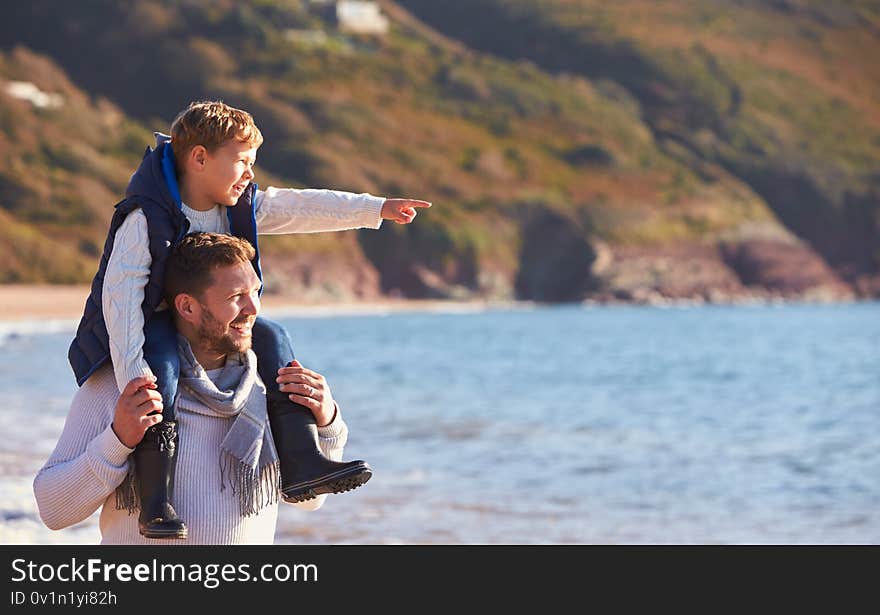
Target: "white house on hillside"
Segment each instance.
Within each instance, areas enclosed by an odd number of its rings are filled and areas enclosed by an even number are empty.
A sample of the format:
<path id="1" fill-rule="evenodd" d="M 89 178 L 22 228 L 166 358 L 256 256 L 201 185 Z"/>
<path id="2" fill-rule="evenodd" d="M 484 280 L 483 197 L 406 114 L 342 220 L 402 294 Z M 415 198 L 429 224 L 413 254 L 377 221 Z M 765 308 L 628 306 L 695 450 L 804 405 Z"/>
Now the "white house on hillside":
<path id="1" fill-rule="evenodd" d="M 60 94 L 44 92 L 31 82 L 15 81 L 9 81 L 6 86 L 6 92 L 12 97 L 30 102 L 34 107 L 43 108 L 57 108 L 64 105 L 64 99 Z"/>
<path id="2" fill-rule="evenodd" d="M 336 17 L 340 30 L 362 34 L 374 34 L 383 35 L 387 33 L 389 28 L 389 20 L 381 12 L 380 8 L 375 2 L 360 0 L 339 0 L 336 4 Z"/>

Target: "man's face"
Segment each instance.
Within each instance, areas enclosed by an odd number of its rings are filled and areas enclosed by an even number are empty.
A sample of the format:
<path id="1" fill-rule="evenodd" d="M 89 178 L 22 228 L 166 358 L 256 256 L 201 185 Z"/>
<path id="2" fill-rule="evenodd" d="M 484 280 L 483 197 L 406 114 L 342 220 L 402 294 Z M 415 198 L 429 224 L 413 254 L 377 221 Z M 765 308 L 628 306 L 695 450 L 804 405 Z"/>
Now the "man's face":
<path id="1" fill-rule="evenodd" d="M 234 265 L 222 266 L 214 269 L 211 284 L 202 294 L 199 301 L 202 311 L 197 333 L 199 345 L 206 350 L 222 354 L 244 352 L 251 348 L 251 331 L 253 323 L 260 310 L 260 303 L 258 294 L 261 284 L 250 263 L 241 263 Z"/>
<path id="2" fill-rule="evenodd" d="M 253 147 L 246 143 L 233 139 L 220 146 L 212 153 L 206 153 L 205 171 L 202 177 L 204 189 L 213 202 L 227 206 L 235 205 L 237 201 L 254 177 L 253 167 L 256 161 L 257 147 Z"/>

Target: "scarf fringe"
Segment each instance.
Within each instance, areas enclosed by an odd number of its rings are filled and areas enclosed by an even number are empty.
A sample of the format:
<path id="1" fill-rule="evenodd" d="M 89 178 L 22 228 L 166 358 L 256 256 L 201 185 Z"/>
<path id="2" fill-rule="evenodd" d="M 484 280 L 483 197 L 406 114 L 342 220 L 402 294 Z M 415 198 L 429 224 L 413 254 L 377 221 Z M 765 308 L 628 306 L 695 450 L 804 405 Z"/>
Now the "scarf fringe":
<path id="1" fill-rule="evenodd" d="M 253 516 L 267 506 L 277 503 L 280 499 L 280 464 L 277 460 L 256 469 L 240 461 L 224 450 L 221 454 L 220 462 L 221 482 L 221 492 L 229 485 L 234 494 L 238 495 L 240 511 L 243 516 Z"/>
<path id="2" fill-rule="evenodd" d="M 130 455 L 128 472 L 122 482 L 115 490 L 115 499 L 116 509 L 121 510 L 127 510 L 129 515 L 133 514 L 139 510 L 140 497 L 134 470 L 134 460 Z"/>
<path id="3" fill-rule="evenodd" d="M 238 497 L 241 513 L 245 516 L 253 516 L 265 507 L 280 502 L 280 465 L 278 461 L 268 464 L 258 471 L 241 462 L 229 453 L 223 453 L 220 461 L 221 491 L 225 490 L 227 484 Z M 129 515 L 139 511 L 140 498 L 132 460 L 130 459 L 129 471 L 115 491 L 115 504 L 117 510 L 127 510 Z"/>

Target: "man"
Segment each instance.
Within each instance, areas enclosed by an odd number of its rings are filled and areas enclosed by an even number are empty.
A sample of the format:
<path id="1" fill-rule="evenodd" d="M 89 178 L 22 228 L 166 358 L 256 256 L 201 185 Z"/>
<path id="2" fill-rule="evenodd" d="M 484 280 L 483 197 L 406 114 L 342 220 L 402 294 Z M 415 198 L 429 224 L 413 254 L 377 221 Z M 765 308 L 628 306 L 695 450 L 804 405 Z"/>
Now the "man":
<path id="1" fill-rule="evenodd" d="M 166 259 L 171 248 L 187 231 L 221 232 L 246 238 L 256 250 L 254 268 L 260 276 L 259 235 L 332 231 L 356 228 L 378 228 L 384 219 L 407 225 L 415 219 L 417 209 L 431 206 L 429 202 L 406 199 L 392 199 L 332 190 L 305 190 L 271 187 L 260 191 L 255 183 L 254 165 L 263 137 L 251 114 L 218 101 L 193 102 L 173 120 L 170 136 L 157 134 L 156 148 L 148 150 L 125 190 L 125 199 L 116 205 L 105 246 L 77 332 L 67 354 L 79 386 L 110 358 L 120 394 L 135 376 L 156 376 L 156 388 L 168 406 L 162 411 L 166 421 L 149 428 L 134 452 L 136 480 L 141 489 L 124 491 L 122 504 L 130 509 L 139 508 L 139 531 L 147 538 L 185 538 L 188 527 L 170 503 L 155 497 L 169 479 L 157 454 L 161 440 L 174 439 L 174 407 L 179 375 L 176 329 L 167 311 L 160 310 Z M 274 431 L 276 449 L 281 458 L 297 457 L 297 464 L 281 464 L 282 499 L 292 503 L 308 500 L 321 492 L 338 493 L 364 484 L 371 474 L 365 463 L 351 463 L 342 468 L 321 454 L 312 414 L 270 388 L 267 403 Z M 278 324 L 261 317 L 252 326 L 253 346 L 264 381 L 274 381 L 276 370 L 294 360 L 287 333 Z"/>
<path id="2" fill-rule="evenodd" d="M 181 373 L 174 437 L 163 440 L 143 454 L 155 456 L 171 468 L 158 493 L 144 494 L 144 501 L 169 501 L 187 520 L 189 544 L 273 543 L 278 511 L 280 463 L 275 447 L 266 407 L 266 386 L 275 386 L 312 412 L 316 422 L 320 449 L 329 459 L 340 460 L 348 432 L 324 377 L 296 362 L 280 370 L 276 383 L 261 382 L 251 346 L 251 329 L 260 309 L 259 298 L 260 281 L 251 264 L 255 251 L 247 241 L 228 235 L 194 232 L 175 247 L 168 260 L 164 295 L 177 325 Z M 103 544 L 169 543 L 184 542 L 182 538 L 155 540 L 139 534 L 137 517 L 120 505 L 133 485 L 131 467 L 138 462 L 132 455 L 148 428 L 162 422 L 162 403 L 152 378 L 141 376 L 130 381 L 120 396 L 111 365 L 104 365 L 77 391 L 57 446 L 33 483 L 41 519 L 52 529 L 61 529 L 82 521 L 100 507 L 100 527 Z M 322 506 L 326 493 L 294 505 L 311 511 Z M 178 453 L 177 438 L 187 443 Z"/>

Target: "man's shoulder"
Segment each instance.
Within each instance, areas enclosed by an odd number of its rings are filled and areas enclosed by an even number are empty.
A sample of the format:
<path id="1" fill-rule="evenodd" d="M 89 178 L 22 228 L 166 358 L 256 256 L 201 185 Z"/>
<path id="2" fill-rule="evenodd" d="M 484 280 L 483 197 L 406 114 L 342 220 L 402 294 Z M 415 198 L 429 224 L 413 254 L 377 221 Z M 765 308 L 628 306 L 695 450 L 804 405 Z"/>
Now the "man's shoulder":
<path id="1" fill-rule="evenodd" d="M 119 396 L 112 368 L 108 363 L 97 370 L 75 391 L 70 404 L 67 421 L 82 424 L 96 424 L 102 427 L 111 422 Z"/>
<path id="2" fill-rule="evenodd" d="M 110 396 L 114 396 L 118 397 L 119 393 L 116 384 L 113 369 L 111 364 L 108 362 L 92 373 L 89 377 L 77 391 L 74 396 L 74 402 L 93 401 Z"/>

